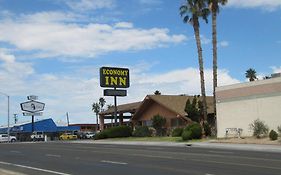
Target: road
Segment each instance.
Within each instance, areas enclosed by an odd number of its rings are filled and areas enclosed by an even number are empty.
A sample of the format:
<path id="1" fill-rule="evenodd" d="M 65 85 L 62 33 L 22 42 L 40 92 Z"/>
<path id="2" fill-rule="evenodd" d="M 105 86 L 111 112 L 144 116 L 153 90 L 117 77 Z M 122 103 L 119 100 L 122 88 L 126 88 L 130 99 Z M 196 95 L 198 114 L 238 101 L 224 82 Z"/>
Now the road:
<path id="1" fill-rule="evenodd" d="M 0 144 L 0 173 L 4 175 L 6 171 L 18 172 L 21 175 L 107 175 L 184 175 L 276 175 L 280 175 L 281 169 L 281 153 L 245 151 L 234 150 L 212 149 L 193 147 L 171 147 L 149 146 L 116 145 L 102 144 L 92 144 L 64 142 L 50 142 L 46 143 L 43 142 L 39 143 L 24 143 Z"/>

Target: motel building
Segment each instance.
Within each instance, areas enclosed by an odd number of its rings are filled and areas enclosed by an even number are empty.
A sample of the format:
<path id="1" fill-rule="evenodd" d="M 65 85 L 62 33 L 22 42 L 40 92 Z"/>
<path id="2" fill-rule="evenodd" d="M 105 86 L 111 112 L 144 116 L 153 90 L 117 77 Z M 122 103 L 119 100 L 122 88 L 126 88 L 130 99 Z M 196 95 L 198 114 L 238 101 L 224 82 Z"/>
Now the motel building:
<path id="1" fill-rule="evenodd" d="M 152 120 L 153 116 L 158 115 L 158 114 L 166 119 L 166 124 L 165 129 L 166 127 L 168 133 L 173 129 L 177 127 L 184 127 L 192 121 L 187 117 L 186 111 L 184 111 L 187 100 L 190 99 L 191 102 L 194 96 L 178 95 L 147 95 L 142 101 L 138 102 L 125 104 L 117 106 L 117 111 L 118 125 L 125 125 L 129 125 L 133 127 L 136 126 L 145 126 L 152 127 Z M 100 125 L 100 129 L 102 130 L 112 126 L 109 124 L 105 125 L 105 119 L 109 119 L 114 120 L 114 107 L 100 113 L 99 112 Z M 208 118 L 210 122 L 214 124 L 213 105 L 213 97 L 207 96 L 207 106 Z M 126 119 L 126 124 L 124 122 Z"/>
<path id="2" fill-rule="evenodd" d="M 216 94 L 217 100 L 216 104 L 217 110 L 217 138 L 230 137 L 238 137 L 240 136 L 245 137 L 252 136 L 253 134 L 249 126 L 254 120 L 259 119 L 265 122 L 265 123 L 269 128 L 269 130 L 273 130 L 277 131 L 277 127 L 281 125 L 281 74 L 273 74 L 270 79 L 260 80 L 250 82 L 231 85 L 219 87 L 216 90 Z"/>

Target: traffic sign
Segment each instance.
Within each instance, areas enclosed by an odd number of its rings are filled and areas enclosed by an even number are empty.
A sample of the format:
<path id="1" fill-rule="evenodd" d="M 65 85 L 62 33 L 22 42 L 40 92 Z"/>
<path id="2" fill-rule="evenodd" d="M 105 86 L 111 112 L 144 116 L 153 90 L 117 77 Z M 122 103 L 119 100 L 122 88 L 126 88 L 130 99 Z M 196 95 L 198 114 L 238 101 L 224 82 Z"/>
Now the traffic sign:
<path id="1" fill-rule="evenodd" d="M 29 112 L 23 112 L 23 116 L 42 116 L 43 114 L 43 112 L 37 112 L 33 113 Z"/>
<path id="2" fill-rule="evenodd" d="M 44 109 L 45 104 L 37 101 L 35 101 L 31 100 L 33 101 L 24 102 L 19 105 L 21 105 L 21 109 L 24 111 L 31 112 L 31 113 L 35 113 L 41 111 L 45 110 Z"/>

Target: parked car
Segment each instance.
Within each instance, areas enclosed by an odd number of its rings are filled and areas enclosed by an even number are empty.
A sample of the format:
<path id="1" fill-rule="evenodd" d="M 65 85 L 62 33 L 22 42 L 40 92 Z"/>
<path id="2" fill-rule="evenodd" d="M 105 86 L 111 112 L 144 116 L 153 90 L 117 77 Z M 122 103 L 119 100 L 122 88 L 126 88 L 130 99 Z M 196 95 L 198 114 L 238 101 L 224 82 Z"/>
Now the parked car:
<path id="1" fill-rule="evenodd" d="M 77 135 L 75 135 L 71 133 L 65 133 L 61 135 L 60 135 L 59 139 L 62 140 L 76 140 L 77 139 Z"/>
<path id="2" fill-rule="evenodd" d="M 34 131 L 31 136 L 31 139 L 34 141 L 44 141 L 44 136 L 45 138 L 44 132 L 40 131 Z"/>
<path id="3" fill-rule="evenodd" d="M 86 132 L 85 134 L 85 138 L 88 139 L 93 139 L 95 137 L 95 133 L 93 132 Z"/>
<path id="4" fill-rule="evenodd" d="M 8 142 L 8 138 L 8 134 L 0 134 L 0 142 Z M 10 136 L 10 140 L 9 141 L 11 142 L 15 142 L 17 140 L 15 136 Z"/>

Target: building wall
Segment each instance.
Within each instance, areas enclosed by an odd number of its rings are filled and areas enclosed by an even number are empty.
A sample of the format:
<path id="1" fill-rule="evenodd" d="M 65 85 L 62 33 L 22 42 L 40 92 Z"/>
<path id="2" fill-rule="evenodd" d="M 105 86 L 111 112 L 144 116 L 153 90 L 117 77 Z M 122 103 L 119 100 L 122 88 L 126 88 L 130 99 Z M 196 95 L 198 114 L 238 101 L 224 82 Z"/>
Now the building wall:
<path id="1" fill-rule="evenodd" d="M 142 115 L 138 120 L 139 121 L 144 121 L 151 120 L 153 116 L 158 114 L 166 118 L 166 127 L 168 127 L 168 129 L 171 125 L 171 119 L 173 118 L 177 118 L 175 113 L 165 108 L 157 103 L 154 102 L 144 111 Z"/>
<path id="2" fill-rule="evenodd" d="M 281 78 L 274 78 L 267 80 L 263 80 L 255 82 L 246 83 L 229 86 L 222 87 L 217 89 L 217 128 L 217 137 L 221 138 L 226 136 L 226 128 L 241 128 L 242 130 L 241 136 L 252 136 L 252 132 L 249 126 L 254 120 L 259 119 L 265 122 L 265 124 L 269 126 L 270 130 L 273 129 L 277 132 L 277 127 L 281 125 Z"/>

